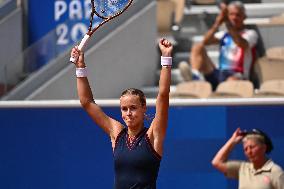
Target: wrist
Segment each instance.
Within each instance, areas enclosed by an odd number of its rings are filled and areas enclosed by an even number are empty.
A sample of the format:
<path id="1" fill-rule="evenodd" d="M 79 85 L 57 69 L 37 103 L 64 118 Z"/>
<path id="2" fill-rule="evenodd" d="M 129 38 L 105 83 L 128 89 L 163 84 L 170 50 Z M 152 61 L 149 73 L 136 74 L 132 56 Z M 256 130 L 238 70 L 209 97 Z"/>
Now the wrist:
<path id="1" fill-rule="evenodd" d="M 172 57 L 171 53 L 162 53 L 161 57 Z"/>
<path id="2" fill-rule="evenodd" d="M 78 63 L 74 66 L 76 66 L 76 68 L 85 68 L 86 67 L 85 63 Z"/>
<path id="3" fill-rule="evenodd" d="M 212 27 L 212 28 L 216 30 L 221 26 L 222 22 L 215 22 Z"/>
<path id="4" fill-rule="evenodd" d="M 239 143 L 235 138 L 230 138 L 229 142 L 231 145 L 233 147 Z"/>

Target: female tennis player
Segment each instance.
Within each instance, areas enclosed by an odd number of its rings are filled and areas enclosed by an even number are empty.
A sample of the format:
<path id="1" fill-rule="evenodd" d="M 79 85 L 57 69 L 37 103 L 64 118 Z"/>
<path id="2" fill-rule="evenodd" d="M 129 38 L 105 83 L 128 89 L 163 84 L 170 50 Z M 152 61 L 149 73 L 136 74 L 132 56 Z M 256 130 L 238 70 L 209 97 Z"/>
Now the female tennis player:
<path id="1" fill-rule="evenodd" d="M 161 69 L 159 83 L 159 89 L 156 101 L 156 113 L 148 129 L 143 125 L 146 111 L 146 100 L 145 96 L 141 90 L 132 88 L 123 91 L 120 98 L 120 105 L 121 113 L 125 126 L 121 123 L 106 115 L 102 110 L 95 102 L 93 96 L 87 77 L 87 68 L 84 59 L 84 55 L 82 51 L 78 50 L 78 47 L 74 47 L 71 52 L 71 56 L 80 56 L 75 64 L 77 80 L 77 89 L 81 105 L 99 127 L 100 127 L 110 136 L 114 157 L 114 163 L 115 175 L 114 188 L 119 189 L 155 189 L 161 159 L 163 152 L 163 145 L 166 133 L 168 117 L 169 98 L 171 75 L 171 68 L 172 60 L 171 55 L 173 48 L 172 44 L 167 39 L 162 39 L 158 42 L 161 53 Z"/>

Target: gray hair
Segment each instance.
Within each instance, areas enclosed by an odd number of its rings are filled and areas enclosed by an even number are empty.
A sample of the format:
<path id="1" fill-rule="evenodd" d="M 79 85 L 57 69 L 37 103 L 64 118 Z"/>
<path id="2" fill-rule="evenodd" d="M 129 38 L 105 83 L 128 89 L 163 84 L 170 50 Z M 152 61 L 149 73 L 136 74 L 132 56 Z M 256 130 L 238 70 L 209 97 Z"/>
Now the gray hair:
<path id="1" fill-rule="evenodd" d="M 265 139 L 262 135 L 256 134 L 248 134 L 243 138 L 243 142 L 247 141 L 248 140 L 253 140 L 260 144 L 266 144 Z"/>
<path id="2" fill-rule="evenodd" d="M 236 7 L 240 9 L 243 13 L 245 16 L 246 14 L 246 12 L 244 4 L 240 1 L 233 1 L 229 3 L 228 6 L 229 7 Z"/>
<path id="3" fill-rule="evenodd" d="M 243 142 L 246 142 L 248 140 L 253 140 L 257 142 L 259 144 L 265 144 L 266 146 L 266 153 L 269 154 L 273 149 L 273 144 L 270 138 L 262 131 L 258 129 L 252 129 L 252 131 L 248 132 L 244 132 L 246 133 L 243 139 Z"/>

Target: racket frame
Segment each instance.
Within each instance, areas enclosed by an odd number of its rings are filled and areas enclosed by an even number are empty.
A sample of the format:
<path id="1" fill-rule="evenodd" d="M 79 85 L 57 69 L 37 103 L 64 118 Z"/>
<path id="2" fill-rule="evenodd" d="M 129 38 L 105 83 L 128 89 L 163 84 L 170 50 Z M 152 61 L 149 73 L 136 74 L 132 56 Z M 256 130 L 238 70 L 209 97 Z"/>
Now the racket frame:
<path id="1" fill-rule="evenodd" d="M 83 51 L 83 50 L 90 38 L 98 29 L 111 20 L 119 16 L 127 10 L 130 6 L 134 0 L 128 0 L 128 4 L 119 12 L 114 15 L 109 17 L 105 17 L 96 12 L 95 9 L 94 0 L 91 0 L 92 10 L 90 17 L 90 24 L 88 30 L 88 32 L 86 33 L 78 46 L 78 50 Z M 94 14 L 95 15 L 100 18 L 104 20 L 96 26 L 96 27 L 92 29 L 92 23 L 94 18 Z M 74 63 L 78 60 L 78 56 L 71 56 L 70 58 L 70 62 L 73 63 Z"/>

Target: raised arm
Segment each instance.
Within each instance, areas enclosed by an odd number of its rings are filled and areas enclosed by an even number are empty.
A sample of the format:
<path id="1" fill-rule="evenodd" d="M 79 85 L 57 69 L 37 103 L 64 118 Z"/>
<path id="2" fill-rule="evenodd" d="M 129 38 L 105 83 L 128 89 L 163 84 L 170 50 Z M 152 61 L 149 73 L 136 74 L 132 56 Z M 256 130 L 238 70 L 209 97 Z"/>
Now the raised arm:
<path id="1" fill-rule="evenodd" d="M 155 150 L 161 155 L 162 153 L 162 148 L 164 139 L 166 132 L 168 119 L 169 97 L 171 78 L 171 59 L 173 47 L 171 43 L 165 39 L 161 39 L 159 43 L 159 47 L 162 55 L 161 59 L 162 63 L 160 64 L 163 64 L 161 69 L 159 83 L 159 89 L 156 102 L 156 114 L 154 119 L 153 120 L 149 129 L 149 135 Z"/>
<path id="2" fill-rule="evenodd" d="M 213 159 L 212 161 L 212 165 L 221 172 L 225 174 L 227 171 L 226 162 L 230 153 L 235 146 L 235 145 L 239 143 L 243 137 L 243 135 L 241 135 L 241 131 L 239 127 L 233 134 L 232 136 L 225 144 L 217 153 Z"/>
<path id="3" fill-rule="evenodd" d="M 118 122 L 106 115 L 102 110 L 95 102 L 93 96 L 92 91 L 90 87 L 89 82 L 87 78 L 87 69 L 86 65 L 84 61 L 84 56 L 83 52 L 79 50 L 77 47 L 73 48 L 71 52 L 71 56 L 79 56 L 78 60 L 75 64 L 76 68 L 77 84 L 77 90 L 80 101 L 81 104 L 84 109 L 95 122 L 98 126 L 99 126 L 109 135 L 110 135 L 112 141 L 116 139 L 115 138 L 122 128 L 123 126 Z"/>
<path id="4" fill-rule="evenodd" d="M 227 18 L 227 8 L 225 4 L 223 2 L 220 6 L 221 10 L 219 14 L 216 18 L 214 23 L 211 27 L 206 33 L 204 36 L 203 41 L 202 40 L 203 45 L 207 45 L 214 44 L 218 43 L 219 41 L 214 35 L 218 30 L 221 25 Z"/>

